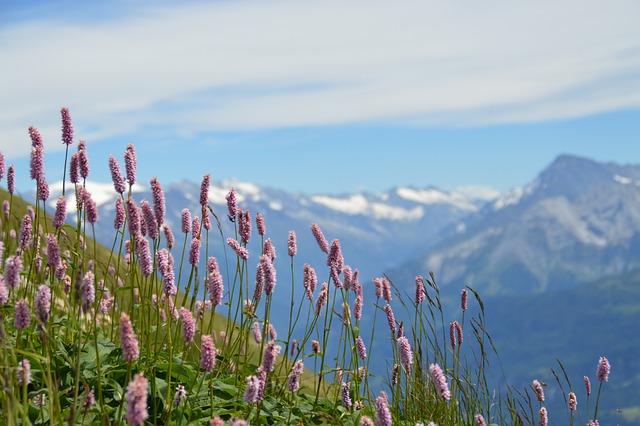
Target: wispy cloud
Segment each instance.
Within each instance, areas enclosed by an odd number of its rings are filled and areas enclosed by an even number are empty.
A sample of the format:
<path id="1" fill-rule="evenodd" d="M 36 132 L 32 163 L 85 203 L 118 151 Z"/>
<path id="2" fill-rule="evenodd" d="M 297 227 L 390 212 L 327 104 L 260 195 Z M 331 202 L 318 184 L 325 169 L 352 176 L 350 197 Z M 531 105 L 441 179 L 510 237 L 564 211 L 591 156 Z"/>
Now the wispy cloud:
<path id="1" fill-rule="evenodd" d="M 15 143 L 25 139 L 27 125 L 34 124 L 52 138 L 59 138 L 59 120 L 53 112 L 67 104 L 83 137 L 93 141 L 161 125 L 170 134 L 180 135 L 242 129 L 262 129 L 360 122 L 404 122 L 416 125 L 471 125 L 556 119 L 640 106 L 640 31 L 637 24 L 640 2 L 622 0 L 605 4 L 598 1 L 508 3 L 504 2 L 460 3 L 429 1 L 388 2 L 384 1 L 296 1 L 191 3 L 132 9 L 127 13 L 73 23 L 58 18 L 23 20 L 0 28 L 0 56 L 3 66 L 0 82 L 0 147 L 8 157 L 25 154 L 29 146 Z"/>

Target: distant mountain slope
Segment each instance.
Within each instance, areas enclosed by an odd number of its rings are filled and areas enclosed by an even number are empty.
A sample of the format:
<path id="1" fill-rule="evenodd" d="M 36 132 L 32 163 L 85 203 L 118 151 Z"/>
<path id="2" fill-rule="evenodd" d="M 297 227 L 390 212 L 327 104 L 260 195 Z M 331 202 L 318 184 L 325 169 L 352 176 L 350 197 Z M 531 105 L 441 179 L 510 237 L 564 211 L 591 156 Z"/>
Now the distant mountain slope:
<path id="1" fill-rule="evenodd" d="M 415 271 L 433 270 L 443 285 L 459 288 L 469 283 L 484 295 L 497 294 L 524 294 L 571 286 L 605 276 L 622 273 L 640 267 L 640 166 L 622 166 L 615 164 L 605 164 L 578 157 L 564 155 L 559 157 L 528 186 L 517 189 L 493 202 L 467 220 L 464 229 L 460 228 L 458 234 L 442 241 L 422 258 L 389 272 L 391 276 L 401 280 L 408 280 Z"/>

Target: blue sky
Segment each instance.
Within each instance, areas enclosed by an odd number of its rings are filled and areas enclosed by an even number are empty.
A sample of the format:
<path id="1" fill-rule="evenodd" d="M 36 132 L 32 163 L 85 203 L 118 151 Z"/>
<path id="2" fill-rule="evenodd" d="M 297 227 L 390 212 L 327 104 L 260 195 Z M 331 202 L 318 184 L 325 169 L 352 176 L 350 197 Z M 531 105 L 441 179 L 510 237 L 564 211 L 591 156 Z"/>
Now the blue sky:
<path id="1" fill-rule="evenodd" d="M 489 185 L 503 191 L 529 182 L 559 154 L 570 153 L 600 160 L 640 165 L 640 4 L 636 1 L 540 1 L 529 4 L 495 1 L 478 3 L 423 1 L 230 1 L 138 2 L 0 1 L 0 150 L 17 169 L 19 185 L 28 186 L 29 125 L 35 125 L 44 136 L 48 180 L 60 180 L 63 155 L 60 139 L 60 107 L 69 106 L 77 139 L 87 139 L 94 180 L 108 181 L 108 154 L 121 158 L 127 143 L 137 145 L 140 181 L 156 175 L 163 184 L 183 179 L 199 181 L 206 172 L 215 180 L 234 178 L 292 191 L 323 193 L 384 190 L 398 185 L 435 186 L 446 189 L 475 184 Z"/>

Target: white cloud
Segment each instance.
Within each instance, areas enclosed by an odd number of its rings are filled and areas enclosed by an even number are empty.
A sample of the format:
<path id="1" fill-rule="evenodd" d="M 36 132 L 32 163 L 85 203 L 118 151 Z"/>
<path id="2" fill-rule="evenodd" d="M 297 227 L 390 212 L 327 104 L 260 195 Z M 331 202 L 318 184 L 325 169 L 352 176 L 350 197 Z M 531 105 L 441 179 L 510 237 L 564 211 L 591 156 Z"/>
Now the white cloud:
<path id="1" fill-rule="evenodd" d="M 58 108 L 69 105 L 79 135 L 92 141 L 160 126 L 175 135 L 230 129 L 256 129 L 373 121 L 404 122 L 421 125 L 464 125 L 556 119 L 640 106 L 640 32 L 636 17 L 640 16 L 640 3 L 630 0 L 607 3 L 587 1 L 513 3 L 490 1 L 479 4 L 426 1 L 366 1 L 325 1 L 217 2 L 174 5 L 123 14 L 121 18 L 73 24 L 49 19 L 22 22 L 0 28 L 0 56 L 4 65 L 0 82 L 0 147 L 9 158 L 28 152 L 27 126 L 35 124 L 47 140 L 60 140 Z"/>

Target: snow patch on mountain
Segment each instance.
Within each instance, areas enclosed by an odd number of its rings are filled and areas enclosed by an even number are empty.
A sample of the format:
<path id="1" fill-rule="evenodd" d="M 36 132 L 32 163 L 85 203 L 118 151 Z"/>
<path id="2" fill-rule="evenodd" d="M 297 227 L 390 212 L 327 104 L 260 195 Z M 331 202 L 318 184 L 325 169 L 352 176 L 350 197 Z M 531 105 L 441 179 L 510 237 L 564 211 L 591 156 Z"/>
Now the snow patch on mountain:
<path id="1" fill-rule="evenodd" d="M 420 219 L 424 214 L 424 210 L 419 206 L 409 209 L 377 202 L 371 202 L 364 195 L 357 194 L 342 198 L 319 195 L 310 197 L 312 201 L 325 207 L 350 215 L 367 215 L 372 216 L 377 219 L 402 220 L 413 220 Z"/>
<path id="2" fill-rule="evenodd" d="M 406 200 L 426 205 L 435 204 L 450 204 L 463 210 L 472 211 L 476 211 L 478 207 L 466 197 L 459 193 L 448 193 L 434 189 L 417 189 L 405 187 L 396 188 L 396 194 L 400 197 Z"/>

